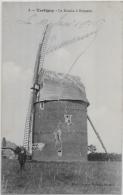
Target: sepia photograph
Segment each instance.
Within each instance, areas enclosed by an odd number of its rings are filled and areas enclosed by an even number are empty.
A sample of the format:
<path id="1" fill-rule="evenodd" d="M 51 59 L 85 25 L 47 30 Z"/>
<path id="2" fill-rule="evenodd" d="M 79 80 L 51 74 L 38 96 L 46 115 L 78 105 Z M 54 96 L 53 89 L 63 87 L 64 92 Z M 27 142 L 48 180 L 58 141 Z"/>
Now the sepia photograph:
<path id="1" fill-rule="evenodd" d="M 39 1 L 15 2 L 11 1 L 7 2 L 3 1 L 2 4 L 1 31 L 2 35 L 1 88 L 1 161 L 1 194 L 122 194 L 122 138 L 123 124 L 122 120 L 123 112 L 123 96 L 122 92 L 123 86 L 123 22 L 123 6 L 122 2 L 105 1 L 51 1 L 47 2 Z"/>

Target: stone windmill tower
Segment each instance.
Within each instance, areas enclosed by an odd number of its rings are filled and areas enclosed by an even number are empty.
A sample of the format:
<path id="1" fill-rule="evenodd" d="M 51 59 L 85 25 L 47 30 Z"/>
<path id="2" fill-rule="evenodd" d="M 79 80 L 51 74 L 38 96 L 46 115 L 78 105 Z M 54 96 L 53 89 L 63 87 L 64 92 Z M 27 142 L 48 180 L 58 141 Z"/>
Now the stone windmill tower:
<path id="1" fill-rule="evenodd" d="M 55 161 L 59 160 L 66 161 L 70 161 L 87 160 L 87 151 L 88 147 L 87 140 L 87 119 L 91 120 L 87 115 L 87 107 L 89 103 L 86 97 L 85 89 L 79 78 L 71 75 L 66 74 L 65 77 L 63 74 L 45 70 L 43 66 L 47 42 L 51 26 L 47 24 L 42 41 L 39 45 L 39 48 L 37 56 L 34 70 L 34 74 L 32 90 L 30 101 L 29 108 L 26 121 L 24 137 L 24 145 L 27 150 L 31 155 L 33 160 L 46 161 Z M 101 140 L 95 129 L 94 130 L 101 142 Z M 94 128 L 92 124 L 90 125 Z M 102 146 L 104 146 L 102 142 Z"/>
<path id="2" fill-rule="evenodd" d="M 32 157 L 36 160 L 62 160 L 66 161 L 72 160 L 70 161 L 87 160 L 87 107 L 89 104 L 86 96 L 84 87 L 79 78 L 70 75 L 66 75 L 61 85 L 62 74 L 57 73 L 49 71 L 45 71 L 44 76 L 43 84 L 43 88 L 38 92 L 37 98 L 35 102 L 35 114 L 33 128 L 33 140 L 32 138 L 33 148 Z M 40 81 L 38 85 L 41 85 Z M 41 77 L 39 74 L 39 78 Z"/>

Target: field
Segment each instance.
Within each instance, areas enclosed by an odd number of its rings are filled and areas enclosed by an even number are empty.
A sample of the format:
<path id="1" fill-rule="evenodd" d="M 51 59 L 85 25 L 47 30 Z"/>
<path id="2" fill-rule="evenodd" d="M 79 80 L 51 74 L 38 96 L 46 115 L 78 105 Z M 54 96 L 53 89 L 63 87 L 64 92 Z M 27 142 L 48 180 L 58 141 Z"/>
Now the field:
<path id="1" fill-rule="evenodd" d="M 2 193 L 7 194 L 5 193 L 20 194 L 32 194 L 30 193 L 39 194 L 50 194 L 48 193 L 55 194 L 95 194 L 121 194 L 121 162 L 88 162 L 69 162 L 71 163 L 65 162 L 26 162 L 25 170 L 21 173 L 19 169 L 19 165 L 17 160 L 2 159 Z"/>

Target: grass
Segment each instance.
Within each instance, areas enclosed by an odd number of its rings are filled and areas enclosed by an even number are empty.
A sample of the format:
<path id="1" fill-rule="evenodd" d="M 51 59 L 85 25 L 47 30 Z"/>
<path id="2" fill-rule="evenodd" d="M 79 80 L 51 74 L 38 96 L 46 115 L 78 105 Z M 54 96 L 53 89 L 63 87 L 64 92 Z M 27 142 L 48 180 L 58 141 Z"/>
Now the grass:
<path id="1" fill-rule="evenodd" d="M 8 193 L 21 194 L 51 194 L 90 194 L 88 193 L 95 194 L 121 194 L 121 162 L 76 162 L 78 163 L 73 162 L 67 163 L 69 162 L 26 162 L 25 170 L 21 173 L 19 170 L 19 165 L 17 160 L 13 160 L 3 159 L 2 162 L 2 194 Z"/>

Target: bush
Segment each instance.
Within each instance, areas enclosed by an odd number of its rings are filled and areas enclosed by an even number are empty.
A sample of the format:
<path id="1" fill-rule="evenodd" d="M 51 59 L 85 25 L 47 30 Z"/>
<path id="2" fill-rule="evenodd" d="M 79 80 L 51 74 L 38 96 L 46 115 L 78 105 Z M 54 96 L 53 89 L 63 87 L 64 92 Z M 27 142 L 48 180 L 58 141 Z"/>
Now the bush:
<path id="1" fill-rule="evenodd" d="M 15 154 L 17 154 L 21 152 L 21 149 L 18 145 L 15 149 Z"/>
<path id="2" fill-rule="evenodd" d="M 107 160 L 114 161 L 121 161 L 122 159 L 122 158 L 121 154 L 111 153 L 92 153 L 88 154 L 88 160 L 91 161 L 109 161 Z"/>

